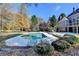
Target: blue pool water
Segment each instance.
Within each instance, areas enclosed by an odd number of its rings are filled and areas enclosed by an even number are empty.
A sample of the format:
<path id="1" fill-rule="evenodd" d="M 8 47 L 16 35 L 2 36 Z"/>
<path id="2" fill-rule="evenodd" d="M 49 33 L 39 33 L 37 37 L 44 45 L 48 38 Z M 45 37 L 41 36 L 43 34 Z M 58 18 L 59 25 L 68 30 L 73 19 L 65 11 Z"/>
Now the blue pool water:
<path id="1" fill-rule="evenodd" d="M 9 39 L 5 41 L 6 45 L 9 46 L 32 46 L 37 44 L 42 40 L 48 37 L 41 33 L 28 33 L 30 34 L 25 34 L 15 37 Z"/>
<path id="2" fill-rule="evenodd" d="M 31 33 L 29 34 L 25 35 L 27 34 L 20 36 L 27 39 L 28 38 L 29 39 L 33 39 L 33 40 L 37 39 L 41 39 L 46 37 L 44 34 L 40 33 Z"/>

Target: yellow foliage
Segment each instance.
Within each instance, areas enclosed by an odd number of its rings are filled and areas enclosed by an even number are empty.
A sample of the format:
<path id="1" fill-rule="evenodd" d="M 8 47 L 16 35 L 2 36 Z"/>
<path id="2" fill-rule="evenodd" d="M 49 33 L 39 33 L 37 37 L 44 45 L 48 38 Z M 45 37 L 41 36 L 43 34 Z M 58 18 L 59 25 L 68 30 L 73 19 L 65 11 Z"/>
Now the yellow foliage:
<path id="1" fill-rule="evenodd" d="M 29 29 L 30 27 L 30 20 L 26 17 L 23 15 L 19 13 L 17 14 L 16 15 L 16 23 L 20 30 L 21 29 Z"/>
<path id="2" fill-rule="evenodd" d="M 9 20 L 8 20 L 8 24 L 6 21 L 5 27 L 4 25 L 4 29 L 9 30 L 15 30 L 26 29 L 24 30 L 30 29 L 30 20 L 26 17 L 23 15 L 19 13 L 14 13 L 16 14 L 11 14 L 13 15 L 9 17 L 8 15 L 8 19 L 11 19 Z"/>

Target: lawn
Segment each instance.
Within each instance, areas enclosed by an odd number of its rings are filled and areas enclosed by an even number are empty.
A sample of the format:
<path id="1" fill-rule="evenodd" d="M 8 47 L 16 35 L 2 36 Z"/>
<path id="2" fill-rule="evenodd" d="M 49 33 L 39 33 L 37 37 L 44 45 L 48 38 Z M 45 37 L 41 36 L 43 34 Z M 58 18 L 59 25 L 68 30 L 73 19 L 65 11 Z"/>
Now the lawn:
<path id="1" fill-rule="evenodd" d="M 79 38 L 79 34 L 75 34 L 76 37 Z"/>
<path id="2" fill-rule="evenodd" d="M 1 42 L 8 39 L 16 36 L 17 36 L 22 34 L 11 34 L 4 36 L 0 36 L 0 42 Z"/>

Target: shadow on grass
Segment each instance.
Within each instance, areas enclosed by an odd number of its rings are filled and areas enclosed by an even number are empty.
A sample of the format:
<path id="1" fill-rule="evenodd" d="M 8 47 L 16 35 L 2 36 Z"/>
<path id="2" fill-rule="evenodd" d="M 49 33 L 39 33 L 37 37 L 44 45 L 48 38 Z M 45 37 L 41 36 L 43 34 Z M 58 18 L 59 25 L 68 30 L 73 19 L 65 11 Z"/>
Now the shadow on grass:
<path id="1" fill-rule="evenodd" d="M 9 34 L 11 35 L 1 36 L 0 37 L 0 42 L 1 42 L 8 39 L 16 36 L 20 35 L 22 34 Z"/>

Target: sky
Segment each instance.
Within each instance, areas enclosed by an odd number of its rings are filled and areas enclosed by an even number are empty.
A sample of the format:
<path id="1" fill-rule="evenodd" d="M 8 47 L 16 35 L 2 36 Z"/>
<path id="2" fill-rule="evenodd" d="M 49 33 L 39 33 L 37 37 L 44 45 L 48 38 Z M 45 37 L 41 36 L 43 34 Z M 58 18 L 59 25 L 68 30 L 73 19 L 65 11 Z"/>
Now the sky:
<path id="1" fill-rule="evenodd" d="M 33 16 L 31 15 L 35 15 L 39 17 L 44 19 L 46 21 L 50 18 L 48 17 L 52 17 L 50 16 L 55 15 L 58 19 L 58 16 L 62 13 L 66 13 L 64 14 L 68 15 L 73 11 L 73 7 L 75 7 L 75 9 L 79 8 L 79 4 L 77 3 L 39 3 L 36 8 L 34 5 L 35 4 L 33 4 L 29 6 L 28 5 L 27 13 L 28 11 L 28 15 Z M 12 6 L 13 11 L 18 11 L 19 9 L 19 5 L 21 4 L 13 4 L 13 8 Z"/>

